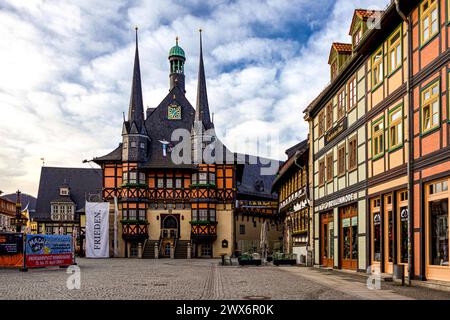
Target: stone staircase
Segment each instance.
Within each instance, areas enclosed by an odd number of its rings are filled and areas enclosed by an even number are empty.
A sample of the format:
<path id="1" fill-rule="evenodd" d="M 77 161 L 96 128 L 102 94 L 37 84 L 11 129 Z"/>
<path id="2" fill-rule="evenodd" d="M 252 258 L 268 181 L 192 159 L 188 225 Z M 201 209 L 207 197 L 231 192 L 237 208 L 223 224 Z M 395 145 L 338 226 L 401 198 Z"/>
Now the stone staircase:
<path id="1" fill-rule="evenodd" d="M 174 256 L 175 259 L 187 259 L 188 243 L 190 242 L 187 240 L 178 240 L 176 244 Z"/>
<path id="2" fill-rule="evenodd" d="M 147 241 L 143 249 L 142 258 L 143 259 L 155 259 L 154 250 L 155 243 L 158 244 L 159 244 L 159 240 L 147 240 Z"/>

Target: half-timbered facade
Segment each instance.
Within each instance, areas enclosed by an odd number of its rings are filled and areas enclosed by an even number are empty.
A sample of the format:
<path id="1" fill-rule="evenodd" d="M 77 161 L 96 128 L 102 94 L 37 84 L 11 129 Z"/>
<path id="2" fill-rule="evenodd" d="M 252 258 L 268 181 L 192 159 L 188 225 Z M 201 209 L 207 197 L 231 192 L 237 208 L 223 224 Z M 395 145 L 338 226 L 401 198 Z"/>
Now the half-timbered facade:
<path id="1" fill-rule="evenodd" d="M 15 217 L 16 212 L 16 208 L 15 203 L 9 200 L 4 198 L 0 198 L 0 231 L 3 232 L 14 232 L 15 230 L 14 226 L 11 225 L 11 219 Z"/>
<path id="2" fill-rule="evenodd" d="M 450 3 L 446 0 L 422 0 L 418 1 L 394 1 L 382 12 L 356 10 L 351 26 L 352 50 L 342 68 L 331 66 L 332 83 L 304 110 L 310 123 L 311 145 L 311 157 L 314 162 L 314 178 L 313 183 L 315 212 L 314 243 L 316 263 L 343 268 L 345 264 L 330 260 L 330 256 L 342 260 L 346 253 L 345 233 L 342 220 L 352 215 L 351 210 L 346 210 L 337 217 L 331 212 L 321 217 L 322 203 L 331 177 L 335 175 L 327 164 L 334 161 L 335 152 L 328 153 L 329 136 L 336 139 L 338 163 L 333 169 L 347 177 L 354 169 L 359 176 L 348 185 L 353 194 L 337 194 L 343 197 L 335 203 L 351 201 L 358 197 L 358 206 L 353 207 L 357 226 L 358 270 L 370 267 L 392 275 L 396 266 L 404 266 L 406 275 L 411 279 L 430 280 L 450 280 L 450 270 L 448 262 L 449 239 L 448 220 L 450 162 L 448 117 L 449 59 L 449 21 Z M 352 87 L 356 89 L 356 116 L 338 110 L 345 99 L 347 111 L 352 108 Z M 341 44 L 335 44 L 329 62 L 336 61 L 336 56 L 347 49 Z M 344 118 L 341 125 L 331 125 L 336 118 Z M 335 236 L 333 254 L 329 254 L 333 235 Z M 331 237 L 325 230 L 333 229 Z M 341 145 L 341 137 L 348 142 Z M 342 90 L 347 98 L 341 99 Z M 337 104 L 337 114 L 332 111 Z M 347 84 L 347 89 L 338 89 Z M 353 216 L 349 224 L 353 227 Z"/>
<path id="3" fill-rule="evenodd" d="M 311 234 L 310 230 L 311 224 L 311 214 L 309 191 L 309 147 L 308 140 L 305 140 L 286 150 L 287 160 L 280 168 L 276 178 L 272 186 L 272 190 L 278 194 L 279 203 L 278 214 L 283 226 L 283 248 L 285 253 L 291 253 L 297 255 L 297 262 L 305 264 L 311 251 Z"/>
<path id="4" fill-rule="evenodd" d="M 235 214 L 240 214 L 236 209 L 236 200 L 273 200 L 268 192 L 271 182 L 264 181 L 260 174 L 250 177 L 246 173 L 252 160 L 246 155 L 241 155 L 241 161 L 237 161 L 237 155 L 229 151 L 216 136 L 208 104 L 201 38 L 200 33 L 200 54 L 196 108 L 186 99 L 184 67 L 186 59 L 184 50 L 177 44 L 169 51 L 170 79 L 169 93 L 156 108 L 148 108 L 144 117 L 137 37 L 136 30 L 136 47 L 131 96 L 127 120 L 123 122 L 122 142 L 113 152 L 93 159 L 103 170 L 103 198 L 111 203 L 111 215 L 114 215 L 114 200 L 117 200 L 121 233 L 118 242 L 119 257 L 175 257 L 179 258 L 194 257 L 215 257 L 225 254 L 231 255 L 237 246 Z M 252 185 L 250 194 L 243 191 L 248 184 Z M 258 187 L 257 181 L 262 180 L 262 188 Z M 114 227 L 111 223 L 111 240 Z M 256 162 L 258 169 L 262 164 Z"/>

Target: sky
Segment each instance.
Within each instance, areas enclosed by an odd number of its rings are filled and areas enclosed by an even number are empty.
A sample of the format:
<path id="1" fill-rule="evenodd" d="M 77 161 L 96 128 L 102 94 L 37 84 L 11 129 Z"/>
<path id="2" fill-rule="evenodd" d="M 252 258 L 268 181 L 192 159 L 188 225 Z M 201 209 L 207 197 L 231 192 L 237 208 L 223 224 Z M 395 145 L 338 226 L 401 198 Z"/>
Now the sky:
<path id="1" fill-rule="evenodd" d="M 332 41 L 350 42 L 349 30 L 354 8 L 384 9 L 389 0 L 187 0 L 70 1 L 54 0 L 0 0 L 0 190 L 6 193 L 20 191 L 36 196 L 44 158 L 45 166 L 90 167 L 81 161 L 108 153 L 121 142 L 122 114 L 128 110 L 135 45 L 134 27 L 139 27 L 139 47 L 144 103 L 145 107 L 156 107 L 167 94 L 169 87 L 168 51 L 175 43 L 176 35 L 187 56 L 185 68 L 187 97 L 195 107 L 199 48 L 198 29 L 203 28 L 203 46 L 209 103 L 218 136 L 232 151 L 249 153 L 282 160 L 286 159 L 285 150 L 307 137 L 307 124 L 303 119 L 303 111 L 330 81 L 328 57 Z M 257 147 L 256 140 L 265 142 L 266 147 Z M 243 139 L 253 142 L 244 144 Z"/>

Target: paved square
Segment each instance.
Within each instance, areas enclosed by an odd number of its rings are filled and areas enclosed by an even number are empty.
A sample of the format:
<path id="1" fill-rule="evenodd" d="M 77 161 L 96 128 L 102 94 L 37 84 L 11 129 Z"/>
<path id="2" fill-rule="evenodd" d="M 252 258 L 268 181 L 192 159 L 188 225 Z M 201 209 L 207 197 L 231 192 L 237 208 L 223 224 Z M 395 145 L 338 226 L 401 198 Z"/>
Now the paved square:
<path id="1" fill-rule="evenodd" d="M 63 268 L 32 269 L 24 273 L 17 270 L 0 270 L 0 299 L 162 299 L 166 300 L 177 299 L 287 299 L 294 300 L 317 299 L 406 299 L 413 298 L 450 299 L 450 293 L 442 292 L 421 288 L 402 288 L 395 285 L 383 283 L 382 290 L 371 290 L 367 289 L 364 277 L 301 267 L 282 267 L 266 266 L 260 267 L 220 266 L 220 260 L 180 260 L 160 259 L 156 260 L 134 259 L 77 259 L 81 272 L 81 289 L 67 290 L 66 282 L 69 276 Z"/>

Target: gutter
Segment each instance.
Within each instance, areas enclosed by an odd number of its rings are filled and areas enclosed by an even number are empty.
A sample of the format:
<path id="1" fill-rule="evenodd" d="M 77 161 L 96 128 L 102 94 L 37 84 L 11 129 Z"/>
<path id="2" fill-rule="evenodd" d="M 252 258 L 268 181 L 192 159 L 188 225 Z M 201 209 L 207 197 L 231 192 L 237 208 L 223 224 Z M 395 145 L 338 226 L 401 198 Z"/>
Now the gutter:
<path id="1" fill-rule="evenodd" d="M 394 0 L 396 11 L 407 25 L 408 51 L 407 49 L 408 72 L 406 83 L 406 89 L 408 97 L 408 154 L 407 170 L 408 182 L 407 192 L 408 194 L 408 271 L 408 286 L 411 286 L 411 281 L 413 274 L 413 252 L 412 248 L 413 242 L 412 243 L 413 231 L 413 193 L 412 195 L 413 187 L 413 174 L 412 170 L 413 160 L 413 127 L 414 123 L 413 118 L 414 113 L 412 101 L 412 92 L 411 88 L 412 72 L 412 31 L 411 33 L 412 23 L 408 18 L 401 10 L 399 0 Z"/>

